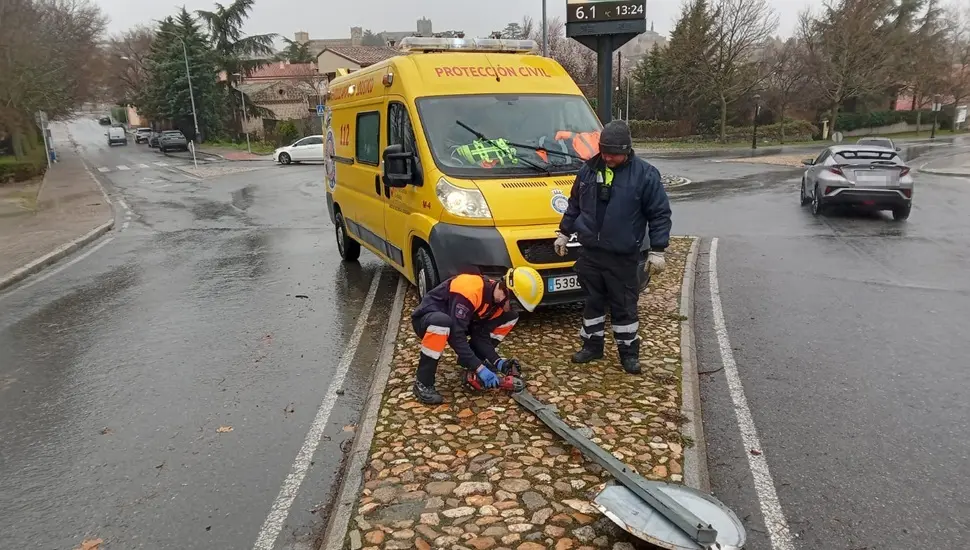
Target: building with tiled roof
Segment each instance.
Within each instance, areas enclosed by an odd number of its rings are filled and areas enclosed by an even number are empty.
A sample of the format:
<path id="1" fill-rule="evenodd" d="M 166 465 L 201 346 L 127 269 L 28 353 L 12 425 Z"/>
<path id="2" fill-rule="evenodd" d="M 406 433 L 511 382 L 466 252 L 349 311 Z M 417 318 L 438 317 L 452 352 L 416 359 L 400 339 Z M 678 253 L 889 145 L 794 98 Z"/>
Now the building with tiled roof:
<path id="1" fill-rule="evenodd" d="M 384 46 L 334 46 L 324 49 L 317 57 L 317 69 L 319 74 L 331 79 L 341 72 L 353 72 L 401 54 L 400 50 Z"/>

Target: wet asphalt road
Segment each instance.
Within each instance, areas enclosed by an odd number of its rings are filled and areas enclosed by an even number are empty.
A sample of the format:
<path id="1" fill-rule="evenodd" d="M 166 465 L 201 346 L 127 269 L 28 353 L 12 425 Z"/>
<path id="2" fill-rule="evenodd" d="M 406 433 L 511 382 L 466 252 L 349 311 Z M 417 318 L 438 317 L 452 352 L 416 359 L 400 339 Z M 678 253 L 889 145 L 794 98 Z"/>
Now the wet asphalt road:
<path id="1" fill-rule="evenodd" d="M 85 539 L 102 538 L 108 548 L 251 548 L 300 448 L 349 339 L 374 275 L 381 270 L 381 282 L 359 349 L 304 484 L 280 536 L 280 546 L 308 539 L 325 516 L 340 464 L 365 396 L 398 278 L 366 253 L 360 265 L 340 262 L 326 209 L 320 166 L 277 167 L 267 163 L 234 163 L 237 173 L 223 175 L 226 164 L 204 165 L 194 177 L 189 161 L 164 157 L 143 145 L 107 148 L 103 127 L 87 118 L 70 125 L 84 158 L 118 203 L 118 222 L 109 242 L 81 261 L 41 281 L 0 294 L 0 528 L 6 548 L 72 549 Z M 216 433 L 220 426 L 232 426 L 230 433 Z"/>
<path id="2" fill-rule="evenodd" d="M 725 320 L 737 367 L 781 505 L 794 539 L 794 548 L 837 550 L 936 548 L 964 548 L 970 541 L 970 495 L 965 486 L 970 474 L 970 405 L 967 400 L 970 315 L 970 180 L 918 174 L 913 214 L 906 223 L 894 223 L 888 213 L 867 215 L 844 212 L 817 219 L 798 205 L 799 170 L 760 166 L 660 160 L 658 166 L 702 182 L 676 191 L 675 233 L 719 238 L 717 271 Z M 704 425 L 713 491 L 746 522 L 750 550 L 772 549 L 742 442 L 714 331 L 709 280 L 709 237 L 702 242 L 695 301 L 698 355 L 701 374 Z M 910 162 L 916 168 L 935 155 L 970 152 L 965 148 L 945 148 Z"/>

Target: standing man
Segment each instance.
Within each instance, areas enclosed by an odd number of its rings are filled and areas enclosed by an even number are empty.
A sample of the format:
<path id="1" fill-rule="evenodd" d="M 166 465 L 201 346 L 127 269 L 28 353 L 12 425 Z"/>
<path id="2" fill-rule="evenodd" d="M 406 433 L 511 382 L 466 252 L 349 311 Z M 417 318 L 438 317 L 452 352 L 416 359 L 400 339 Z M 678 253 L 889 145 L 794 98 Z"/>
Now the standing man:
<path id="1" fill-rule="evenodd" d="M 664 251 L 668 245 L 671 226 L 671 209 L 659 172 L 654 166 L 634 155 L 630 130 L 625 122 L 618 120 L 607 123 L 600 135 L 599 152 L 585 163 L 574 182 L 554 247 L 558 256 L 566 256 L 569 235 L 576 233 L 582 248 L 574 268 L 587 295 L 580 334 L 584 347 L 571 358 L 574 363 L 587 363 L 603 357 L 606 314 L 609 305 L 612 327 L 623 369 L 629 374 L 639 374 L 639 326 L 637 306 L 639 291 L 639 262 L 643 251 L 648 250 L 647 262 L 649 274 L 661 273 L 665 268 Z"/>
<path id="2" fill-rule="evenodd" d="M 455 352 L 459 363 L 466 371 L 466 378 L 477 377 L 478 386 L 490 389 L 498 387 L 501 382 L 496 372 L 503 375 L 517 372 L 517 360 L 500 358 L 495 348 L 510 332 L 518 320 L 518 314 L 511 308 L 511 295 L 515 296 L 524 310 L 531 312 L 541 301 L 545 291 L 542 278 L 533 268 L 518 267 L 508 270 L 505 276 L 498 280 L 480 275 L 462 274 L 448 279 L 426 294 L 411 316 L 414 330 L 421 339 L 421 350 L 413 391 L 416 398 L 424 404 L 440 404 L 444 400 L 434 386 L 438 362 L 446 346 L 450 345 Z"/>

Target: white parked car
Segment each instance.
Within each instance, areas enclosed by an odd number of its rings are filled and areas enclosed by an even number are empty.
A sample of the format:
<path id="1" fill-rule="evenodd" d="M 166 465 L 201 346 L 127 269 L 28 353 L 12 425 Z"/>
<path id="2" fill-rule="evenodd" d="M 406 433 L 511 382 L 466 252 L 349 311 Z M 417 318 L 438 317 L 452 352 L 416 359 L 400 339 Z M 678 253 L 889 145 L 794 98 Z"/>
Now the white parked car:
<path id="1" fill-rule="evenodd" d="M 303 138 L 288 146 L 281 147 L 275 150 L 273 156 L 274 161 L 286 165 L 291 164 L 291 162 L 323 162 L 324 158 L 324 140 L 322 135 L 315 135 Z"/>

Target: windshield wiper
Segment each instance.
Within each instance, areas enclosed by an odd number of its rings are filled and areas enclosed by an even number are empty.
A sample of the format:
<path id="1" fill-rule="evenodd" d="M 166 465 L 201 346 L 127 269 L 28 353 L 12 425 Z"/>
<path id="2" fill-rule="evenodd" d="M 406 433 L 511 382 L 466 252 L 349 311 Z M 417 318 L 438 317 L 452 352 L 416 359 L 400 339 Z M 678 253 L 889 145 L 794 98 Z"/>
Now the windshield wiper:
<path id="1" fill-rule="evenodd" d="M 460 121 L 456 119 L 456 124 L 465 129 L 474 135 L 480 140 L 485 142 L 494 147 L 501 149 L 505 149 L 503 146 L 494 140 L 489 138 Z M 551 171 L 527 159 L 516 157 L 517 159 L 539 171 L 551 176 Z M 517 146 L 509 142 L 505 142 L 514 147 Z"/>

